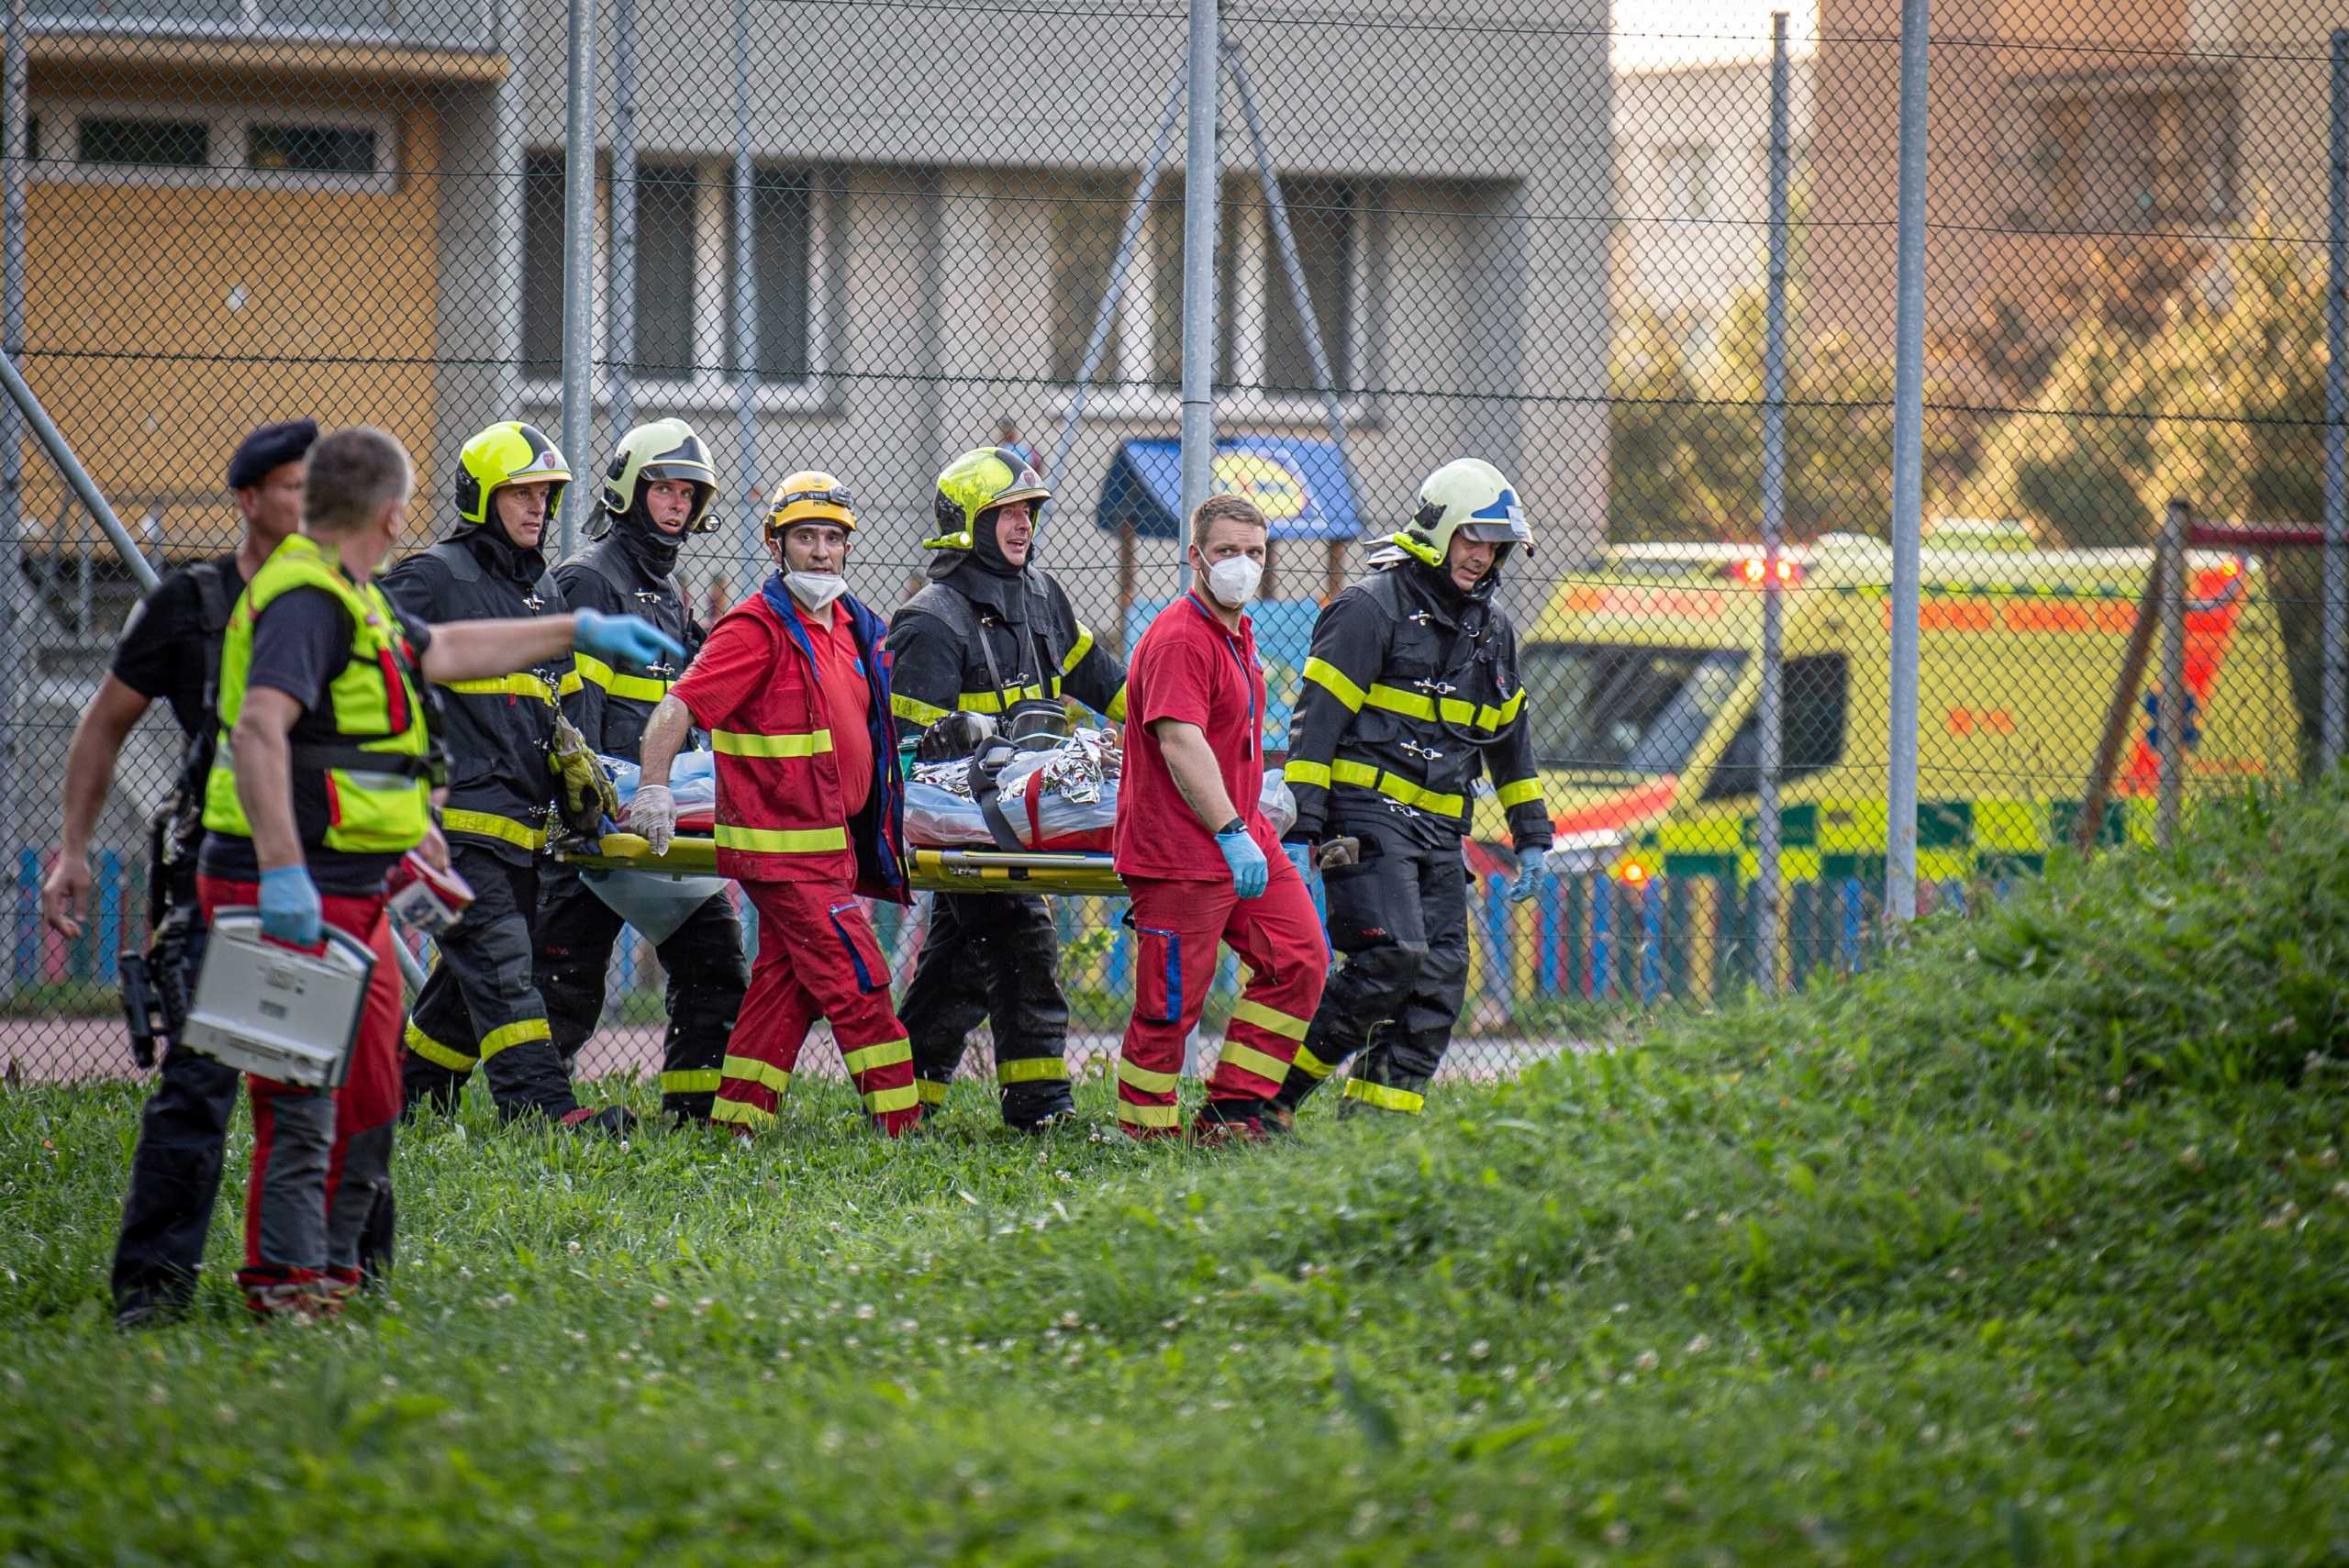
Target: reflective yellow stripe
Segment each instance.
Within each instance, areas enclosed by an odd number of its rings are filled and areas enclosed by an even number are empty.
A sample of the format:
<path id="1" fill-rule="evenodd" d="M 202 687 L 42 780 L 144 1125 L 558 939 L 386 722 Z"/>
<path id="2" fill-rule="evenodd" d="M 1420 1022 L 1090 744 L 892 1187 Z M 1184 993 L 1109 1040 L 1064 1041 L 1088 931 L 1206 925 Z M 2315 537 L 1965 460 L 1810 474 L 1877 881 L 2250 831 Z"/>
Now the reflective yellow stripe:
<path id="1" fill-rule="evenodd" d="M 916 1087 L 909 1084 L 899 1087 L 868 1093 L 862 1096 L 870 1114 L 878 1116 L 914 1107 L 918 1104 Z"/>
<path id="2" fill-rule="evenodd" d="M 722 1073 L 718 1070 L 696 1070 L 664 1071 L 660 1075 L 660 1087 L 664 1094 L 716 1093 L 722 1085 Z"/>
<path id="3" fill-rule="evenodd" d="M 720 1098 L 713 1104 L 710 1115 L 712 1122 L 738 1124 L 755 1129 L 770 1125 L 777 1119 L 774 1113 L 763 1110 L 741 1101 Z"/>
<path id="4" fill-rule="evenodd" d="M 1174 1093 L 1179 1080 L 1177 1073 L 1145 1069 L 1122 1057 L 1119 1063 L 1118 1075 L 1119 1081 L 1144 1093 L 1154 1094 Z"/>
<path id="5" fill-rule="evenodd" d="M 543 828 L 533 828 L 515 819 L 498 815 L 469 810 L 451 809 L 444 812 L 442 826 L 447 831 L 495 839 L 532 851 L 542 848 L 548 835 Z"/>
<path id="6" fill-rule="evenodd" d="M 1236 1004 L 1230 1016 L 1233 1022 L 1247 1022 L 1283 1038 L 1301 1042 L 1307 1035 L 1309 1021 L 1295 1018 L 1243 996 Z"/>
<path id="7" fill-rule="evenodd" d="M 562 675 L 558 685 L 558 696 L 567 696 L 583 689 L 583 679 L 575 667 Z"/>
<path id="8" fill-rule="evenodd" d="M 574 655 L 580 679 L 607 691 L 610 695 L 630 700 L 656 703 L 667 693 L 668 683 L 663 680 L 618 673 L 606 662 L 583 654 Z"/>
<path id="9" fill-rule="evenodd" d="M 964 693 L 958 695 L 957 706 L 961 710 L 999 715 L 1015 703 L 1025 700 L 1042 700 L 1050 695 L 1041 684 L 1020 688 L 1008 688 L 1001 692 Z"/>
<path id="10" fill-rule="evenodd" d="M 1526 779 L 1500 785 L 1496 792 L 1497 802 L 1504 808 L 1542 801 L 1542 786 L 1538 779 Z"/>
<path id="11" fill-rule="evenodd" d="M 1076 628 L 1076 639 L 1061 662 L 1060 672 L 1064 676 L 1072 673 L 1094 647 L 1095 639 L 1090 630 L 1079 623 Z"/>
<path id="12" fill-rule="evenodd" d="M 551 1040 L 551 1029 L 547 1019 L 541 1018 L 523 1019 L 494 1029 L 482 1039 L 481 1056 L 484 1062 L 509 1048 L 529 1041 Z"/>
<path id="13" fill-rule="evenodd" d="M 937 723 L 949 717 L 950 710 L 929 704 L 903 694 L 892 692 L 891 709 L 894 717 L 927 727 Z"/>
<path id="14" fill-rule="evenodd" d="M 1457 817 L 1464 814 L 1465 801 L 1459 794 L 1439 794 L 1399 775 L 1386 773 L 1372 764 L 1341 759 L 1333 763 L 1330 772 L 1335 782 L 1367 788 L 1401 802 L 1442 816 Z"/>
<path id="15" fill-rule="evenodd" d="M 1118 1119 L 1124 1124 L 1147 1128 L 1174 1128 L 1180 1125 L 1180 1108 L 1174 1105 L 1136 1105 L 1120 1099 L 1118 1104 Z"/>
<path id="16" fill-rule="evenodd" d="M 714 839 L 717 848 L 764 853 L 814 853 L 844 851 L 848 846 L 845 826 L 807 830 L 782 830 L 744 828 L 720 823 L 715 828 Z"/>
<path id="17" fill-rule="evenodd" d="M 529 697 L 551 703 L 556 699 L 557 689 L 534 673 L 521 672 L 496 677 L 440 683 L 446 690 L 463 695 L 507 695 Z"/>
<path id="18" fill-rule="evenodd" d="M 1351 1078 L 1347 1081 L 1343 1097 L 1385 1109 L 1408 1114 L 1421 1114 L 1424 1105 L 1423 1095 Z"/>
<path id="19" fill-rule="evenodd" d="M 829 728 L 801 733 L 765 735 L 712 729 L 710 735 L 713 750 L 719 754 L 756 758 L 805 758 L 834 751 L 833 740 Z"/>
<path id="20" fill-rule="evenodd" d="M 1331 770 L 1328 765 L 1306 761 L 1293 759 L 1285 763 L 1284 777 L 1288 784 L 1312 785 L 1327 789 L 1331 784 Z"/>
<path id="21" fill-rule="evenodd" d="M 1350 712 L 1358 712 L 1364 703 L 1367 694 L 1336 667 L 1319 658 L 1309 658 L 1301 672 L 1305 680 L 1320 685 L 1340 700 Z"/>
<path id="22" fill-rule="evenodd" d="M 996 1073 L 999 1084 L 1031 1082 L 1066 1081 L 1069 1075 L 1065 1061 L 1056 1057 L 998 1061 Z"/>
<path id="23" fill-rule="evenodd" d="M 769 1089 L 780 1095 L 787 1090 L 791 1077 L 791 1073 L 757 1059 L 728 1054 L 722 1060 L 722 1076 L 753 1084 Z"/>
<path id="24" fill-rule="evenodd" d="M 1334 1063 L 1322 1062 L 1300 1043 L 1291 1066 L 1317 1081 L 1326 1079 L 1334 1069 Z"/>
<path id="25" fill-rule="evenodd" d="M 1121 685 L 1118 692 L 1114 695 L 1104 716 L 1113 722 L 1123 722 L 1127 713 L 1127 688 Z"/>
<path id="26" fill-rule="evenodd" d="M 843 1061 L 849 1073 L 855 1075 L 912 1060 L 908 1040 L 901 1038 L 895 1040 L 884 1042 L 844 1052 Z"/>
<path id="27" fill-rule="evenodd" d="M 1365 694 L 1364 701 L 1372 707 L 1432 721 L 1438 715 L 1437 704 L 1432 697 L 1381 684 L 1374 684 Z"/>
<path id="28" fill-rule="evenodd" d="M 478 1064 L 478 1057 L 462 1053 L 430 1038 L 411 1022 L 406 1029 L 405 1042 L 411 1052 L 427 1061 L 455 1072 L 469 1073 Z"/>
<path id="29" fill-rule="evenodd" d="M 1226 1038 L 1219 1051 L 1219 1062 L 1260 1075 L 1277 1084 L 1286 1078 L 1289 1064 L 1276 1057 L 1242 1042 Z"/>
<path id="30" fill-rule="evenodd" d="M 942 1106 L 947 1100 L 949 1087 L 947 1084 L 921 1078 L 916 1085 L 920 1102 L 926 1106 Z"/>

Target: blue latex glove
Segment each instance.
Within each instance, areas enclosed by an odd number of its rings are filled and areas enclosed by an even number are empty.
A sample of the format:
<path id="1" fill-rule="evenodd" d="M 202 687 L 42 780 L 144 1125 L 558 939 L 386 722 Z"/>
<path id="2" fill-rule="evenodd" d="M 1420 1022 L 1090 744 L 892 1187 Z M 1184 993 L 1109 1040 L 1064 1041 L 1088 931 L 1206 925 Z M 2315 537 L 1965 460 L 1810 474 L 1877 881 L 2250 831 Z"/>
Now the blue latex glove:
<path id="1" fill-rule="evenodd" d="M 1269 866 L 1264 855 L 1244 827 L 1233 831 L 1216 835 L 1216 842 L 1229 867 L 1236 893 L 1243 901 L 1263 896 L 1268 884 Z"/>
<path id="2" fill-rule="evenodd" d="M 617 667 L 644 668 L 662 657 L 683 662 L 686 649 L 647 621 L 631 615 L 611 615 L 583 609 L 575 612 L 574 644 L 576 650 Z"/>
<path id="3" fill-rule="evenodd" d="M 322 940 L 322 914 L 320 897 L 306 866 L 295 865 L 263 870 L 260 877 L 260 905 L 263 935 L 273 940 L 305 948 L 317 946 Z"/>
<path id="4" fill-rule="evenodd" d="M 1546 866 L 1548 850 L 1542 847 L 1529 847 L 1516 851 L 1518 872 L 1508 891 L 1507 897 L 1511 904 L 1528 902 L 1538 895 L 1541 877 Z"/>
<path id="5" fill-rule="evenodd" d="M 1314 868 L 1315 855 L 1313 847 L 1308 844 L 1285 841 L 1283 845 L 1285 855 L 1301 880 L 1309 882 Z"/>

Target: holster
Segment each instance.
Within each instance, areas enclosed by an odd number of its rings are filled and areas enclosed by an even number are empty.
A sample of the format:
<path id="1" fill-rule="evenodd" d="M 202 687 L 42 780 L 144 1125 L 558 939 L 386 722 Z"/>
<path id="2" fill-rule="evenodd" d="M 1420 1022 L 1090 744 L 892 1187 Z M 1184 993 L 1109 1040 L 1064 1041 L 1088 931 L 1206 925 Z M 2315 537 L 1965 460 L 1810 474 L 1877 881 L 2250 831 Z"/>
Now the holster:
<path id="1" fill-rule="evenodd" d="M 198 914 L 192 906 L 174 906 L 155 926 L 146 951 L 126 950 L 118 954 L 119 987 L 134 1062 L 142 1069 L 153 1067 L 159 1056 L 158 1046 L 176 1040 L 185 1021 L 188 999 L 185 989 L 186 949 Z"/>

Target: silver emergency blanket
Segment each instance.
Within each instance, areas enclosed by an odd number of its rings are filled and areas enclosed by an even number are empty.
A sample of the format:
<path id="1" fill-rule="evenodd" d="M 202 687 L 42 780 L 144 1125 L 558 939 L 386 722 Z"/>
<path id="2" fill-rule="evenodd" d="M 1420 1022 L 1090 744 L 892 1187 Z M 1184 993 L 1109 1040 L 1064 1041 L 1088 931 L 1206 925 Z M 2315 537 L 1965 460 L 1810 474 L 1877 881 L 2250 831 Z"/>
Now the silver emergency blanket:
<path id="1" fill-rule="evenodd" d="M 1018 753 L 1007 762 L 998 777 L 998 805 L 1024 846 L 1107 850 L 1115 820 L 1123 751 L 1106 730 L 1082 728 L 1052 748 Z M 995 845 L 971 789 L 970 758 L 915 765 L 906 793 L 907 842 L 928 848 Z M 1259 802 L 1278 834 L 1295 822 L 1295 800 L 1277 769 L 1265 772 Z"/>

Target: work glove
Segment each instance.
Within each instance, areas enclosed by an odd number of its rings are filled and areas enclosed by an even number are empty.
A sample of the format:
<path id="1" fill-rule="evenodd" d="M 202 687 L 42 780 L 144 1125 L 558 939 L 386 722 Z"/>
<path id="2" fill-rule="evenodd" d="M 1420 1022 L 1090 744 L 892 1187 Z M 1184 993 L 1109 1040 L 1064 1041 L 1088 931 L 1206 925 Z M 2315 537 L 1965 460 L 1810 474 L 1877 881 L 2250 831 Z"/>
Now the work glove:
<path id="1" fill-rule="evenodd" d="M 685 657 L 685 648 L 644 619 L 629 615 L 609 615 L 581 608 L 574 615 L 574 649 L 617 667 L 641 669 L 663 656 L 682 662 Z"/>
<path id="2" fill-rule="evenodd" d="M 567 717 L 557 716 L 550 762 L 559 779 L 562 821 L 575 832 L 592 837 L 600 833 L 605 817 L 617 818 L 620 810 L 617 791 L 582 734 Z"/>
<path id="3" fill-rule="evenodd" d="M 295 865 L 263 870 L 259 877 L 262 935 L 275 940 L 304 948 L 315 947 L 322 940 L 322 910 L 319 895 L 305 865 Z"/>
<path id="4" fill-rule="evenodd" d="M 1528 847 L 1516 851 L 1518 872 L 1508 891 L 1507 899 L 1513 904 L 1520 904 L 1534 899 L 1539 890 L 1540 879 L 1546 867 L 1548 850 L 1543 847 Z"/>
<path id="5" fill-rule="evenodd" d="M 1268 884 L 1269 866 L 1264 854 L 1243 825 L 1239 828 L 1215 836 L 1215 840 L 1226 862 L 1238 896 L 1243 900 L 1252 900 L 1263 895 Z"/>
<path id="6" fill-rule="evenodd" d="M 629 829 L 645 838 L 654 856 L 665 854 L 673 842 L 678 810 L 671 788 L 664 784 L 640 784 L 630 802 L 628 817 Z"/>
<path id="7" fill-rule="evenodd" d="M 622 1106 L 607 1106 L 599 1110 L 589 1107 L 579 1107 L 561 1117 L 561 1125 L 569 1129 L 606 1133 L 611 1136 L 624 1138 L 635 1129 L 637 1118 L 632 1111 Z"/>

